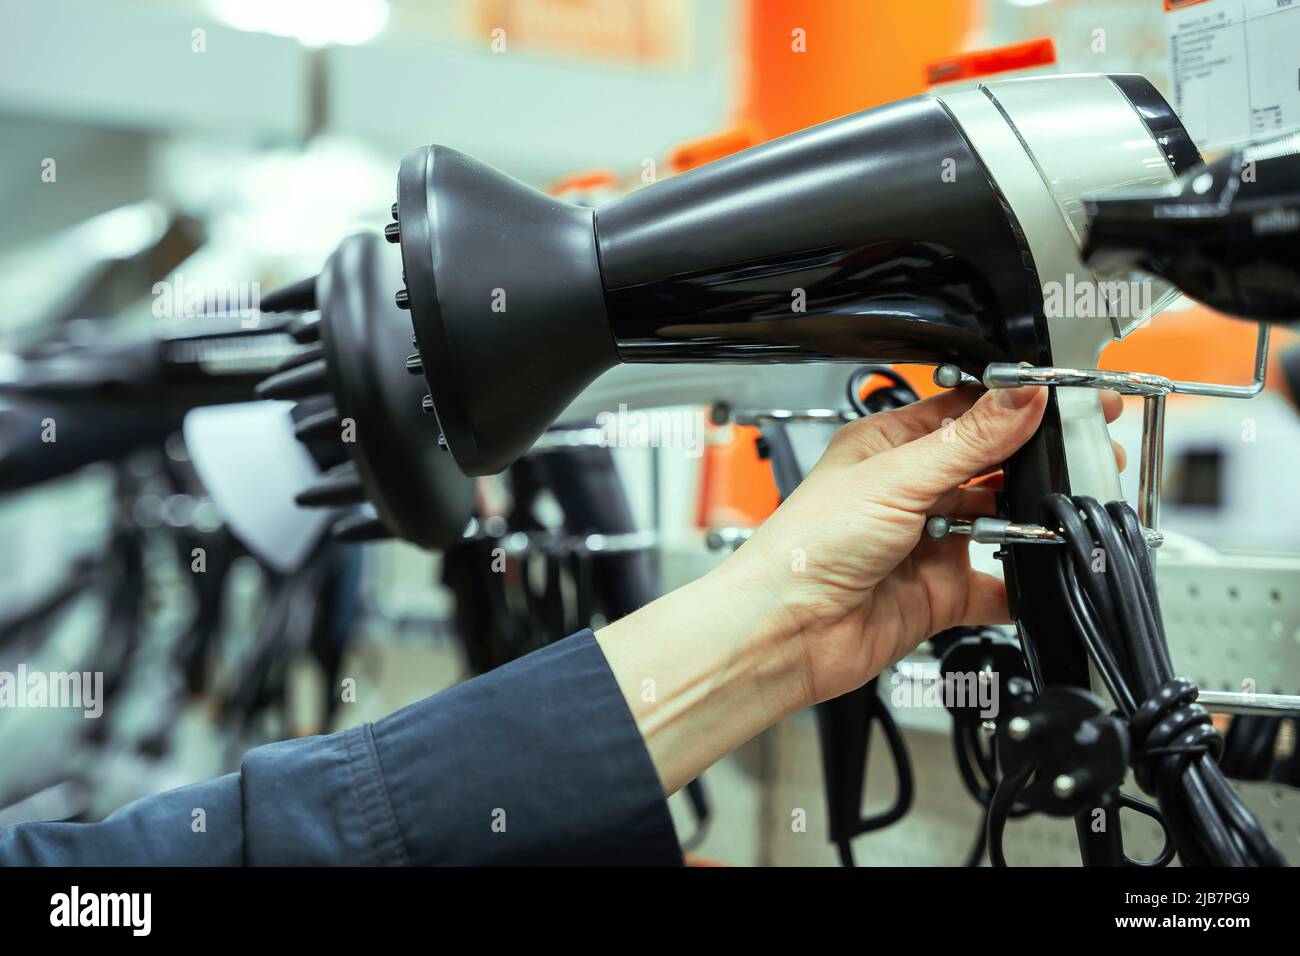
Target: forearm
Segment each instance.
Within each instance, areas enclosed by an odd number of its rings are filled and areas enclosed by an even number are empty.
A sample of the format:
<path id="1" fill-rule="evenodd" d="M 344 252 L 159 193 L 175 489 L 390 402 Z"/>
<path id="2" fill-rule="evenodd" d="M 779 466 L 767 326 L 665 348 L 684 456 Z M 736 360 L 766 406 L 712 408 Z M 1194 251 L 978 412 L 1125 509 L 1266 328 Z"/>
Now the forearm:
<path id="1" fill-rule="evenodd" d="M 94 823 L 36 822 L 0 828 L 0 866 L 234 866 L 244 861 L 244 846 L 240 780 L 234 773 L 131 803 L 104 820 Z"/>
<path id="2" fill-rule="evenodd" d="M 0 865 L 284 865 L 673 864 L 681 854 L 655 771 L 603 656 L 588 632 L 581 633 L 408 707 L 376 723 L 325 736 L 285 741 L 250 751 L 237 774 L 137 801 L 98 824 L 39 823 L 0 829 Z"/>
<path id="3" fill-rule="evenodd" d="M 599 631 L 596 636 L 644 738 L 666 794 L 674 793 L 713 763 L 783 717 L 807 705 L 805 671 L 794 622 L 770 591 L 763 588 L 734 557 L 712 572 Z"/>

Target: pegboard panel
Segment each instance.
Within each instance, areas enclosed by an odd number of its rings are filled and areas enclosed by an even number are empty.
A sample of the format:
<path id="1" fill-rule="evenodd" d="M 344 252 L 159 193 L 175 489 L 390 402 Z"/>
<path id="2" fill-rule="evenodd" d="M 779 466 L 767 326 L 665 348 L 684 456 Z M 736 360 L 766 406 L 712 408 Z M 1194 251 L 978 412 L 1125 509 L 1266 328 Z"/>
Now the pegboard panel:
<path id="1" fill-rule="evenodd" d="M 1235 787 L 1245 804 L 1255 815 L 1271 838 L 1283 853 L 1291 866 L 1300 866 L 1300 790 L 1267 783 L 1236 783 Z"/>
<path id="2" fill-rule="evenodd" d="M 1270 558 L 1221 555 L 1200 559 L 1161 553 L 1156 561 L 1160 598 L 1170 652 L 1177 671 L 1207 690 L 1240 692 L 1248 688 L 1260 693 L 1300 694 L 1300 559 L 1279 556 Z"/>

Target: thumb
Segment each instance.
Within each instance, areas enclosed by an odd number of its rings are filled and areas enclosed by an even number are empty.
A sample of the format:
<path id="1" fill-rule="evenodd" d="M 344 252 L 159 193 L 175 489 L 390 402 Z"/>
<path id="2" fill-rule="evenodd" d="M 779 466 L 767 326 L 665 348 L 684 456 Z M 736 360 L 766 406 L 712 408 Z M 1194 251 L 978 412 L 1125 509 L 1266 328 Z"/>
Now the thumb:
<path id="1" fill-rule="evenodd" d="M 1047 403 L 1046 388 L 1028 387 L 989 390 L 959 418 L 946 420 L 940 427 L 924 436 L 864 462 L 862 467 L 878 465 L 892 503 L 910 506 L 919 512 L 929 509 L 940 496 L 977 475 L 998 466 L 1033 436 L 1041 420 Z"/>

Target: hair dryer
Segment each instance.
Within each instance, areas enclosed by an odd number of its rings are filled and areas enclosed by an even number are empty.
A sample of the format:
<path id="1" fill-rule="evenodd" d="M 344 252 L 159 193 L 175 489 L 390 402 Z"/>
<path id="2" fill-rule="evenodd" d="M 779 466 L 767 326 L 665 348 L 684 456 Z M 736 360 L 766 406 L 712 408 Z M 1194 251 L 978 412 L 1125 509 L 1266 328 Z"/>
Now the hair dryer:
<path id="1" fill-rule="evenodd" d="M 1082 315 L 1046 307 L 1050 291 L 1099 280 L 1079 254 L 1087 219 L 1080 197 L 1115 187 L 1160 187 L 1200 162 L 1194 146 L 1169 106 L 1142 77 L 1090 75 L 1011 80 L 947 94 L 921 96 L 839 119 L 733 155 L 593 209 L 557 202 L 444 145 L 418 148 L 403 160 L 388 239 L 401 243 L 405 282 L 395 300 L 410 311 L 421 365 L 445 444 L 466 474 L 496 473 L 523 453 L 593 378 L 618 363 L 783 363 L 845 361 L 952 363 L 977 376 L 991 361 L 1094 367 L 1105 343 L 1126 333 L 1147 315 Z M 1117 499 L 1121 491 L 1097 395 L 1088 389 L 1054 390 L 1041 431 L 1006 464 L 1008 518 L 1036 522 L 1043 495 L 1059 492 Z M 1068 632 L 1063 611 L 1029 596 L 1054 593 L 1043 569 L 1005 549 L 1014 613 L 1031 636 Z M 1088 685 L 1084 648 L 1043 641 L 1037 655 L 1048 680 Z"/>
<path id="2" fill-rule="evenodd" d="M 347 237 L 327 261 L 320 275 L 288 287 L 270 300 L 275 308 L 320 309 L 319 320 L 299 322 L 295 331 L 310 347 L 287 361 L 279 371 L 256 388 L 259 398 L 297 400 L 294 435 L 323 457 L 341 461 L 296 497 L 300 506 L 355 508 L 334 524 L 334 534 L 346 540 L 360 541 L 397 536 L 427 548 L 443 548 L 461 538 L 474 508 L 474 485 L 439 446 L 433 423 L 421 412 L 419 380 L 401 364 L 410 332 L 406 319 L 393 304 L 391 289 L 401 276 L 399 263 L 376 234 L 360 233 Z"/>
<path id="3" fill-rule="evenodd" d="M 1085 252 L 1090 262 L 1100 268 L 1138 270 L 1163 277 L 1194 298 L 1228 314 L 1265 321 L 1292 321 L 1300 317 L 1300 133 L 1239 150 L 1183 174 L 1174 185 L 1156 189 L 1130 189 L 1089 199 L 1085 206 L 1090 222 Z"/>

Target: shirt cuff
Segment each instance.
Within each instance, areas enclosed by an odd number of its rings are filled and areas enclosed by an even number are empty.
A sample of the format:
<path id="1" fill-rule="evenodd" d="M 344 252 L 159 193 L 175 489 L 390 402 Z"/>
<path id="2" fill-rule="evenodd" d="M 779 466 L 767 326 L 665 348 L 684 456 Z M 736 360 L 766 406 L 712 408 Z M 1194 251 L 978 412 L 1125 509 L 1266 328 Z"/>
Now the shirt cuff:
<path id="1" fill-rule="evenodd" d="M 408 862 L 417 865 L 537 864 L 542 865 L 676 865 L 683 858 L 660 781 L 637 726 L 592 631 L 586 630 L 404 709 L 374 724 L 371 738 L 388 799 L 375 801 L 378 832 L 388 832 L 395 822 Z"/>

